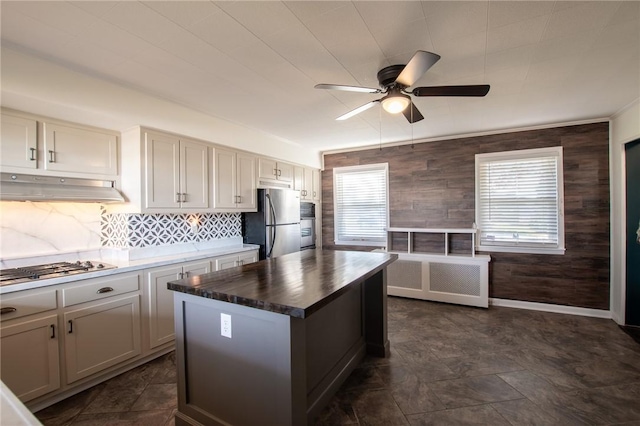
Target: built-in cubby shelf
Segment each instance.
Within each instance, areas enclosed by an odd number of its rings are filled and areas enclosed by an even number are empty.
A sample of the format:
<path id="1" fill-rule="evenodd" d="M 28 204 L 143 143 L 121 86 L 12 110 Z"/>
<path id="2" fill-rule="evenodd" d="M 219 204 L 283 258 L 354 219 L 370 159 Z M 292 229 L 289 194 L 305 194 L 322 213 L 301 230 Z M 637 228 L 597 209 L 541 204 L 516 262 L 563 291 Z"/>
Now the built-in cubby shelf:
<path id="1" fill-rule="evenodd" d="M 387 291 L 389 295 L 482 307 L 488 307 L 488 265 L 491 258 L 487 255 L 475 255 L 476 228 L 420 228 L 388 227 L 387 232 L 387 244 L 386 251 L 398 254 L 398 260 L 387 267 Z M 452 245 L 450 239 L 454 235 L 458 237 L 457 242 L 456 253 L 451 253 Z M 398 249 L 394 246 L 394 242 L 404 247 Z"/>
<path id="2" fill-rule="evenodd" d="M 463 256 L 475 257 L 475 240 L 477 229 L 473 228 L 416 228 L 394 227 L 389 227 L 387 230 L 387 251 L 392 252 L 399 252 L 393 249 L 392 238 L 393 234 L 398 234 L 403 233 L 407 234 L 407 250 L 401 252 L 420 254 L 434 254 L 447 256 L 452 255 L 450 252 L 450 235 L 455 234 L 469 234 L 471 237 L 471 242 L 470 252 Z M 414 238 L 416 234 L 426 234 L 424 233 L 435 234 L 442 234 L 443 238 L 443 252 L 423 252 L 414 250 Z M 460 254 L 455 254 L 455 256 L 460 256 Z"/>

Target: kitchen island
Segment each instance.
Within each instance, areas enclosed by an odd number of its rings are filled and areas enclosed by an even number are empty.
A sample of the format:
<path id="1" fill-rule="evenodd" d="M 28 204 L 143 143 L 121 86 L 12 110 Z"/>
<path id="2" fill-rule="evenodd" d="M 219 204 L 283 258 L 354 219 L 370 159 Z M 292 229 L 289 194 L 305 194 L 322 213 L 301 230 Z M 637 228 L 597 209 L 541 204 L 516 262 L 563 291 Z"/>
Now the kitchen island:
<path id="1" fill-rule="evenodd" d="M 394 254 L 319 250 L 306 250 L 231 269 L 170 282 L 168 288 L 175 291 L 176 354 L 178 367 L 178 400 L 177 425 L 303 425 L 310 424 L 366 354 L 385 358 L 389 353 L 386 308 L 386 267 L 398 257 Z"/>

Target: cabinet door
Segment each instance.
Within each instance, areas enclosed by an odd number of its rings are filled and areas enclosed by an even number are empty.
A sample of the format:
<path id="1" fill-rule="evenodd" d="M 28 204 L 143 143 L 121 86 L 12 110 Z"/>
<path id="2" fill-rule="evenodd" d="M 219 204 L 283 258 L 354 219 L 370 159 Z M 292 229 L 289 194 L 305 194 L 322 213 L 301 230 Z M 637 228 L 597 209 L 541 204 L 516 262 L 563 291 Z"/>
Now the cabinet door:
<path id="1" fill-rule="evenodd" d="M 292 183 L 294 176 L 294 166 L 290 164 L 286 163 L 278 162 L 277 165 L 278 170 L 278 174 L 277 178 L 279 181 Z"/>
<path id="2" fill-rule="evenodd" d="M 182 197 L 181 207 L 186 208 L 209 208 L 208 146 L 195 142 L 186 140 L 180 140 L 180 182 Z"/>
<path id="3" fill-rule="evenodd" d="M 147 272 L 146 280 L 147 290 L 147 312 L 149 324 L 149 347 L 154 348 L 174 340 L 175 336 L 174 331 L 174 318 L 173 291 L 167 289 L 167 283 L 181 278 L 182 266 L 168 266 L 170 267 L 156 268 Z"/>
<path id="4" fill-rule="evenodd" d="M 167 282 L 179 279 L 211 272 L 211 261 L 199 261 L 177 266 L 162 267 L 147 271 L 146 277 L 147 295 L 146 306 L 149 328 L 149 346 L 151 349 L 173 341 L 175 337 L 173 292 L 167 288 Z"/>
<path id="5" fill-rule="evenodd" d="M 256 168 L 256 158 L 252 155 L 241 153 L 237 153 L 237 188 L 238 202 L 236 206 L 244 211 L 255 211 L 257 208 L 257 191 Z"/>
<path id="6" fill-rule="evenodd" d="M 303 192 L 304 188 L 305 169 L 302 167 L 295 166 L 294 168 L 293 185 L 293 189 L 296 190 L 301 191 L 301 200 L 303 196 L 302 190 Z"/>
<path id="7" fill-rule="evenodd" d="M 314 201 L 320 201 L 321 199 L 321 175 L 320 170 L 314 169 L 313 168 L 312 175 L 312 188 L 313 192 L 312 197 Z"/>
<path id="8" fill-rule="evenodd" d="M 138 294 L 126 298 L 90 306 L 64 313 L 65 339 L 65 354 L 67 383 L 71 383 L 141 354 L 140 335 L 140 300 Z"/>
<path id="9" fill-rule="evenodd" d="M 265 158 L 258 158 L 258 179 L 265 179 L 276 180 L 278 177 L 278 170 L 277 161 Z"/>
<path id="10" fill-rule="evenodd" d="M 37 121 L 10 115 L 2 114 L 1 124 L 0 165 L 7 167 L 17 167 L 27 169 L 33 169 L 37 168 Z"/>
<path id="11" fill-rule="evenodd" d="M 117 137 L 112 134 L 102 133 L 95 131 L 52 123 L 43 123 L 44 135 L 44 161 L 45 169 L 52 171 L 75 172 L 87 175 L 100 175 L 117 176 L 118 172 L 117 163 Z"/>
<path id="12" fill-rule="evenodd" d="M 180 206 L 179 198 L 180 188 L 179 161 L 180 149 L 179 141 L 176 137 L 149 132 L 145 134 L 144 158 L 145 164 L 145 176 L 146 180 L 144 188 L 145 194 L 144 207 L 149 208 L 173 208 L 178 209 Z"/>
<path id="13" fill-rule="evenodd" d="M 1 371 L 1 379 L 21 401 L 25 402 L 60 388 L 59 349 L 57 315 L 51 315 L 43 318 L 21 322 L 17 324 L 3 327 L 0 331 Z"/>
<path id="14" fill-rule="evenodd" d="M 228 256 L 220 257 L 215 259 L 215 270 L 217 271 L 232 268 L 238 266 L 238 261 L 239 259 L 237 255 L 232 255 Z"/>
<path id="15" fill-rule="evenodd" d="M 211 261 L 199 261 L 197 262 L 188 263 L 182 265 L 183 268 L 184 278 L 187 278 L 211 272 Z"/>
<path id="16" fill-rule="evenodd" d="M 223 150 L 215 148 L 215 171 L 214 194 L 214 208 L 222 208 L 227 209 L 236 207 L 236 182 L 237 180 L 236 153 L 232 151 Z"/>
<path id="17" fill-rule="evenodd" d="M 304 199 L 308 201 L 313 200 L 313 169 L 305 168 L 304 171 L 304 186 L 302 194 Z"/>
<path id="18" fill-rule="evenodd" d="M 240 265 L 245 265 L 259 261 L 258 260 L 258 252 L 256 251 L 251 251 L 253 252 L 249 252 L 238 255 L 238 261 Z"/>

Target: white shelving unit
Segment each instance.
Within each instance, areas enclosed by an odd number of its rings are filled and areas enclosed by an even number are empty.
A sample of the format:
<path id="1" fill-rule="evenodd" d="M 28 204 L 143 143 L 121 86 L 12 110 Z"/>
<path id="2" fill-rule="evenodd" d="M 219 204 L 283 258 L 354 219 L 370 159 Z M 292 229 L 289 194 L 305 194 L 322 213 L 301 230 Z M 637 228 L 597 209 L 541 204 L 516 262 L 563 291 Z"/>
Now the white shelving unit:
<path id="1" fill-rule="evenodd" d="M 413 244 L 413 236 L 418 233 L 424 233 L 443 234 L 444 238 L 444 250 L 443 255 L 447 256 L 450 255 L 449 250 L 449 236 L 452 234 L 471 234 L 471 245 L 470 256 L 475 258 L 475 237 L 478 229 L 470 228 L 409 228 L 391 227 L 387 229 L 387 244 L 389 243 L 392 233 L 407 233 L 408 237 L 408 248 L 407 253 L 414 253 Z"/>
<path id="2" fill-rule="evenodd" d="M 387 268 L 388 295 L 398 296 L 483 307 L 488 307 L 488 265 L 491 257 L 487 255 L 475 255 L 476 228 L 413 228 L 391 227 L 387 230 L 387 251 L 398 254 L 399 258 Z M 443 251 L 435 253 L 415 251 L 414 246 L 415 235 L 424 233 L 433 234 L 443 234 Z M 450 236 L 454 234 L 466 234 L 471 236 L 471 246 L 469 253 L 457 254 L 450 253 Z M 390 249 L 393 234 L 406 233 L 407 237 L 407 250 L 396 250 Z"/>

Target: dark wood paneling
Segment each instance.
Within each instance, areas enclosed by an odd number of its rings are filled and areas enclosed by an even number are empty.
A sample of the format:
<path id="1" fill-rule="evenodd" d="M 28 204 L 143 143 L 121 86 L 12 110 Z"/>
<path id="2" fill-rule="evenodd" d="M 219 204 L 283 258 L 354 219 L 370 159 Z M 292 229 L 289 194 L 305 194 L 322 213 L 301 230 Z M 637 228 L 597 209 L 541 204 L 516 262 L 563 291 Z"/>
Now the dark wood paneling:
<path id="1" fill-rule="evenodd" d="M 566 305 L 599 309 L 609 309 L 609 231 L 609 123 L 590 124 L 440 141 L 328 155 L 324 159 L 325 168 L 322 174 L 323 204 L 323 244 L 324 248 L 367 250 L 372 248 L 335 246 L 333 222 L 333 168 L 338 167 L 385 162 L 389 163 L 390 205 L 391 227 L 470 227 L 475 219 L 475 154 L 556 146 L 563 146 L 565 206 L 565 230 L 566 252 L 564 256 L 499 253 L 489 253 L 492 258 L 490 269 L 490 297 Z M 469 250 L 470 242 L 455 239 L 450 243 L 455 253 Z M 418 241 L 417 246 L 433 251 L 441 250 L 436 241 Z M 406 240 L 394 239 L 395 248 L 406 247 Z"/>

